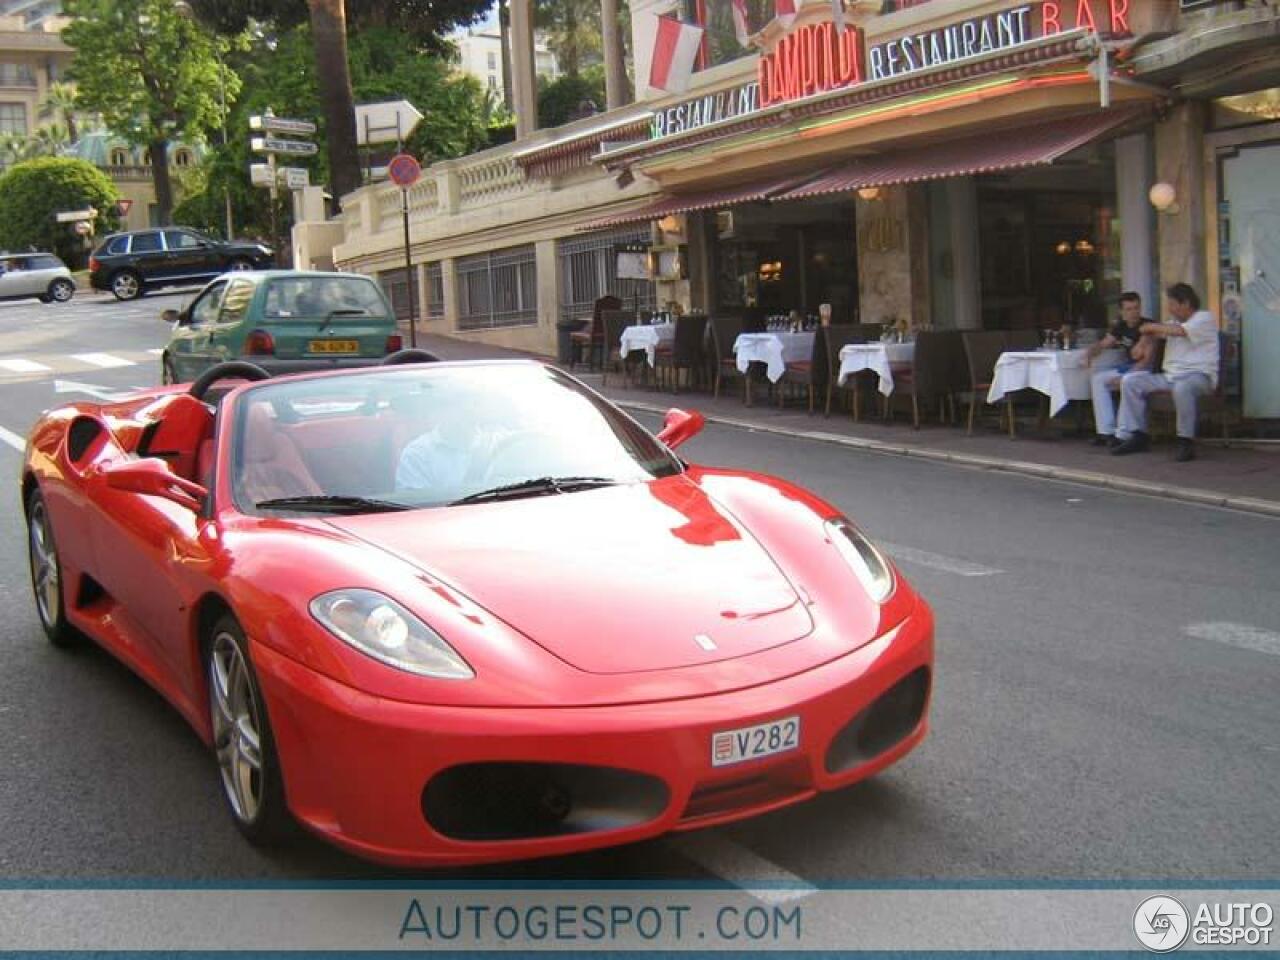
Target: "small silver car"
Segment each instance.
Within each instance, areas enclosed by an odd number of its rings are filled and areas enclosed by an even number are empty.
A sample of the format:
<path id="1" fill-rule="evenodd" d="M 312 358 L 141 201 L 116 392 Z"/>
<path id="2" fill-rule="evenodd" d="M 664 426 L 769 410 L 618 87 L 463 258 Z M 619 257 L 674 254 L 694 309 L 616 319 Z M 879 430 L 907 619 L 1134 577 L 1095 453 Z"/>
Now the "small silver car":
<path id="1" fill-rule="evenodd" d="M 20 254 L 0 254 L 0 300 L 36 298 L 45 303 L 53 302 L 60 303 L 67 302 L 74 296 L 76 285 L 71 272 L 57 256 L 47 253 L 24 253 Z"/>

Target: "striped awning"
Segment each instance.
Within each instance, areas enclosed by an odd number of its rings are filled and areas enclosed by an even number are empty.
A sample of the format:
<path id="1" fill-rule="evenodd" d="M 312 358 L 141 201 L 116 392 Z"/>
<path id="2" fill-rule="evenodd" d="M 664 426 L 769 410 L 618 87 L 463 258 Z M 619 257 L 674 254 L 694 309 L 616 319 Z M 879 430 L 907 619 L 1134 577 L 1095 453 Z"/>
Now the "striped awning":
<path id="1" fill-rule="evenodd" d="M 579 230 L 593 230 L 622 225 L 659 220 L 668 215 L 710 209 L 721 209 L 745 203 L 767 200 L 794 188 L 805 182 L 812 174 L 775 177 L 736 186 L 683 194 L 665 195 L 639 208 L 585 225 Z"/>
<path id="2" fill-rule="evenodd" d="M 987 132 L 937 144 L 889 152 L 882 155 L 860 158 L 831 168 L 806 182 L 771 198 L 780 201 L 854 191 L 858 189 L 988 173 L 1051 163 L 1064 155 L 1121 127 L 1143 113 L 1143 109 L 1117 108 L 1017 128 L 1004 132 Z"/>

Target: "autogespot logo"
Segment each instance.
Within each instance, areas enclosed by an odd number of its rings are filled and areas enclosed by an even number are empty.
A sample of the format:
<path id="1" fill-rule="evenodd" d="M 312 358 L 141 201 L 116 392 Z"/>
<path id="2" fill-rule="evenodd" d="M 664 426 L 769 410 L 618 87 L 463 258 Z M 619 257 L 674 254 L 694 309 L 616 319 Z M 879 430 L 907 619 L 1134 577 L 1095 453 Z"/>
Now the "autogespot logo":
<path id="1" fill-rule="evenodd" d="M 1149 898 L 1140 904 L 1134 914 L 1133 923 L 1134 932 L 1141 944 L 1150 951 L 1163 953 L 1175 950 L 1183 944 L 1187 938 L 1190 924 L 1189 914 L 1181 902 L 1171 896 L 1157 895 Z"/>

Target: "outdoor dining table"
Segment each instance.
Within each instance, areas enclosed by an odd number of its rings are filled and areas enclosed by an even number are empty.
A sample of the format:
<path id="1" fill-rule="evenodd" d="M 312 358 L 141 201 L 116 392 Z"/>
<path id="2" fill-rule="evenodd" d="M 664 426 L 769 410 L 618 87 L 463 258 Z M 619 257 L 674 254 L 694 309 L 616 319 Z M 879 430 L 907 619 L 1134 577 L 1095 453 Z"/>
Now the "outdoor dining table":
<path id="1" fill-rule="evenodd" d="M 862 370 L 873 370 L 879 378 L 879 391 L 886 398 L 893 393 L 894 387 L 892 368 L 910 366 L 913 362 L 915 346 L 913 342 L 897 343 L 870 342 L 849 344 L 841 348 L 839 355 L 840 365 L 837 383 L 843 387 L 848 377 Z"/>
<path id="2" fill-rule="evenodd" d="M 767 378 L 775 384 L 782 378 L 788 362 L 808 361 L 812 355 L 815 333 L 811 331 L 791 332 L 742 333 L 737 337 L 733 346 L 737 369 L 745 374 L 753 362 L 765 363 Z"/>
<path id="3" fill-rule="evenodd" d="M 1087 349 L 1081 348 L 1065 350 L 1043 348 L 1035 351 L 1008 351 L 1001 354 L 996 363 L 992 382 L 987 399 L 989 403 L 996 403 L 1012 392 L 1023 389 L 1033 389 L 1049 397 L 1049 411 L 1051 416 L 1057 415 L 1071 400 L 1089 400 L 1091 395 L 1090 384 L 1091 370 Z"/>
<path id="4" fill-rule="evenodd" d="M 656 354 L 658 346 L 673 343 L 675 335 L 675 324 L 633 325 L 623 329 L 620 339 L 620 351 L 623 358 L 627 357 L 630 352 L 642 350 L 646 353 L 649 367 L 656 367 Z"/>

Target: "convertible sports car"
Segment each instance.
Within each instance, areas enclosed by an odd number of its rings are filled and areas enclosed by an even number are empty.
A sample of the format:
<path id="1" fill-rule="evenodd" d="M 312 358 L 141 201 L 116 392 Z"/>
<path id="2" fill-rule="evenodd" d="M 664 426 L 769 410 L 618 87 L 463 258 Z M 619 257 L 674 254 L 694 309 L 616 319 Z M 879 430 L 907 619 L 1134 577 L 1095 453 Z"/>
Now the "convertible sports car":
<path id="1" fill-rule="evenodd" d="M 157 688 L 212 747 L 230 814 L 249 840 L 268 843 L 288 835 L 291 819 L 358 855 L 405 866 L 479 862 L 568 853 L 757 815 L 863 779 L 901 758 L 925 737 L 933 658 L 933 614 L 897 571 L 849 520 L 818 498 L 778 478 L 686 464 L 671 451 L 702 428 L 701 416 L 672 409 L 657 437 L 569 375 L 534 361 L 418 362 L 271 379 L 246 362 L 216 366 L 191 385 L 158 388 L 117 402 L 72 404 L 48 412 L 30 433 L 21 480 L 36 606 L 45 632 L 59 646 L 89 635 Z"/>

